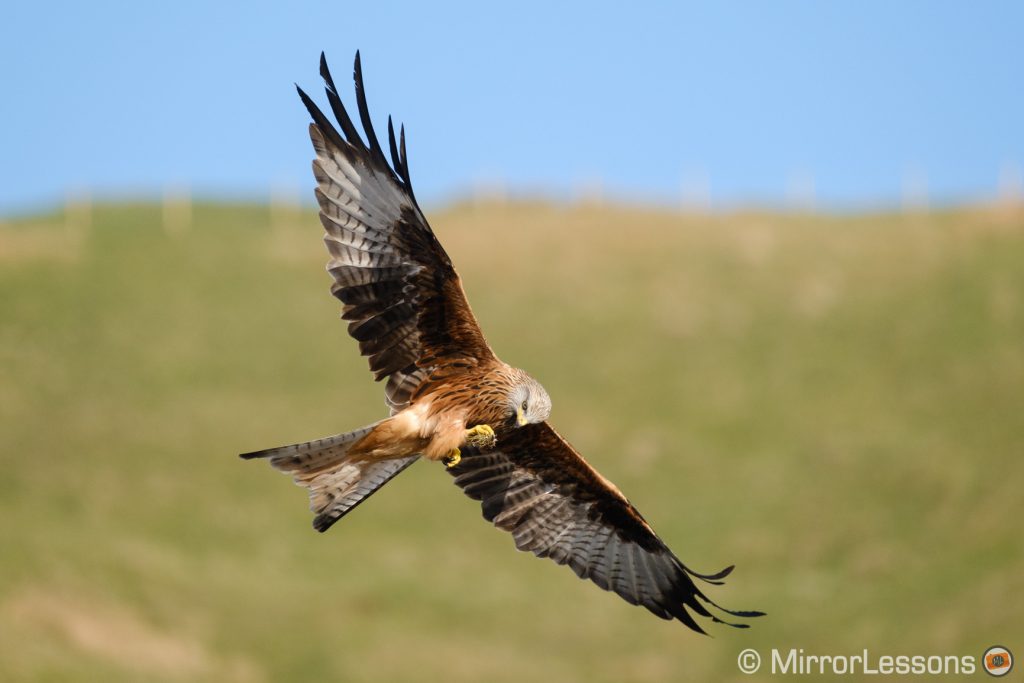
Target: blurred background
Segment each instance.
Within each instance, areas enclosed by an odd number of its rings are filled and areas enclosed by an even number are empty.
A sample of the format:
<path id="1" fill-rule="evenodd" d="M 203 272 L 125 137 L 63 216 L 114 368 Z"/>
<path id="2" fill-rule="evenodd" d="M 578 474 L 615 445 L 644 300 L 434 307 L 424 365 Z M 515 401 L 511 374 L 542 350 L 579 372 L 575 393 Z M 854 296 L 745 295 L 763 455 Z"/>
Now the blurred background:
<path id="1" fill-rule="evenodd" d="M 664 6 L 526 2 L 500 9 L 473 4 L 368 3 L 216 4 L 180 2 L 165 6 L 114 3 L 11 6 L 0 29 L 3 90 L 0 191 L 0 681 L 556 680 L 571 681 L 751 680 L 735 668 L 740 649 L 802 648 L 813 654 L 974 655 L 997 643 L 1024 654 L 1024 560 L 1020 532 L 1024 475 L 1024 114 L 1019 3 L 726 3 Z M 437 466 L 419 463 L 324 536 L 312 531 L 304 493 L 260 463 L 242 463 L 235 454 L 349 430 L 383 415 L 383 396 L 336 316 L 312 197 L 307 119 L 293 82 L 322 102 L 316 60 L 326 50 L 344 101 L 355 102 L 348 77 L 358 47 L 378 132 L 389 114 L 406 123 L 413 183 L 435 230 L 458 266 L 481 324 L 499 355 L 539 377 L 554 398 L 553 423 L 625 492 L 683 560 L 700 572 L 738 564 L 727 585 L 708 592 L 723 605 L 769 612 L 747 632 L 721 628 L 707 639 L 660 620 L 513 548 Z"/>

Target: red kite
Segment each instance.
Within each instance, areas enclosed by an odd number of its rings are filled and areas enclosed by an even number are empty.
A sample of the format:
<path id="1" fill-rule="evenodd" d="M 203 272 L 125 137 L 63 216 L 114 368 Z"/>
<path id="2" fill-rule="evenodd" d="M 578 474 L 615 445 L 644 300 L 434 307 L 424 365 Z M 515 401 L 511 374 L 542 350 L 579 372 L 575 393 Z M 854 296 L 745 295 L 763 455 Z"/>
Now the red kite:
<path id="1" fill-rule="evenodd" d="M 355 89 L 364 142 L 341 101 L 323 55 L 320 66 L 328 101 L 340 131 L 300 88 L 297 92 L 314 120 L 309 129 L 316 156 L 313 167 L 334 295 L 343 303 L 342 314 L 377 380 L 387 379 L 385 393 L 391 416 L 364 428 L 309 442 L 245 454 L 243 458 L 265 458 L 309 490 L 316 529 L 323 532 L 420 457 L 443 462 L 467 495 L 481 502 L 484 518 L 512 534 L 517 548 L 568 565 L 576 574 L 665 619 L 676 619 L 703 634 L 693 615 L 724 623 L 710 608 L 741 618 L 760 616 L 761 612 L 724 610 L 713 602 L 694 584 L 694 578 L 720 585 L 732 567 L 711 575 L 699 574 L 683 565 L 617 487 L 599 473 L 547 422 L 552 404 L 544 388 L 530 375 L 501 361 L 487 343 L 467 301 L 458 274 L 417 203 L 411 185 L 403 126 L 398 138 L 388 118 L 389 163 L 371 124 L 357 51 L 354 68 Z"/>

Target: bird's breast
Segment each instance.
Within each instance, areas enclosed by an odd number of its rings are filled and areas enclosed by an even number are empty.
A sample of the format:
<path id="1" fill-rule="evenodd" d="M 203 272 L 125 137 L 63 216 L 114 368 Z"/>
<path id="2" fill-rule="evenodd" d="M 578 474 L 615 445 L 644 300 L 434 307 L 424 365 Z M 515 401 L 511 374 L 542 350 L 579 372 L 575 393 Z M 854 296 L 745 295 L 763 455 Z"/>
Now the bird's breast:
<path id="1" fill-rule="evenodd" d="M 515 416 L 509 405 L 510 384 L 502 372 L 489 372 L 469 373 L 448 377 L 428 394 L 419 400 L 429 404 L 428 413 L 432 416 L 439 416 L 443 414 L 461 413 L 464 417 L 467 428 L 482 424 L 490 425 L 499 434 L 513 424 L 510 418 Z"/>

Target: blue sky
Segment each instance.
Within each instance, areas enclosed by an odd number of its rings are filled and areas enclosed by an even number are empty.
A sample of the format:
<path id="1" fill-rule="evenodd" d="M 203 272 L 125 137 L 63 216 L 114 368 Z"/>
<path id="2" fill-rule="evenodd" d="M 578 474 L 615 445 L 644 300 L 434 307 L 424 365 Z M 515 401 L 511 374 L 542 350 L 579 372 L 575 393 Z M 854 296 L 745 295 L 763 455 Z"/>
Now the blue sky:
<path id="1" fill-rule="evenodd" d="M 434 206 L 486 183 L 563 198 L 597 184 L 609 195 L 677 203 L 682 193 L 708 193 L 715 206 L 785 203 L 797 187 L 813 185 L 814 201 L 827 209 L 898 204 L 910 178 L 925 186 L 935 204 L 983 199 L 995 194 L 1001 171 L 1024 165 L 1024 2 L 864 2 L 625 3 L 517 2 L 501 6 L 482 3 L 295 2 L 270 5 L 177 1 L 170 3 L 12 3 L 0 28 L 0 61 L 3 71 L 0 184 L 0 214 L 28 211 L 61 201 L 71 190 L 103 197 L 159 196 L 166 187 L 188 187 L 195 196 L 265 199 L 273 188 L 311 194 L 307 118 L 292 86 L 296 81 L 321 101 L 316 60 L 325 49 L 346 102 L 353 102 L 349 78 L 354 51 L 361 48 L 370 104 L 380 132 L 389 112 L 407 125 L 413 179 L 422 202 Z"/>

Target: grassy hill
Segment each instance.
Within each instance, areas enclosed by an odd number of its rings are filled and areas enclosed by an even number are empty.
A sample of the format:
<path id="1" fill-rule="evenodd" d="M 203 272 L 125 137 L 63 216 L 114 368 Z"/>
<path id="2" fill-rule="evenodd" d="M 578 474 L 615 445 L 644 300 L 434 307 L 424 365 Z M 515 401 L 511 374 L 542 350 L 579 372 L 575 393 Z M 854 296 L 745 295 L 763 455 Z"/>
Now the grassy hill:
<path id="1" fill-rule="evenodd" d="M 727 585 L 709 591 L 723 605 L 769 612 L 747 632 L 721 628 L 702 638 L 577 580 L 568 570 L 514 551 L 510 537 L 488 526 L 438 465 L 418 464 L 324 536 L 312 531 L 304 493 L 263 464 L 241 462 L 235 454 L 352 429 L 383 415 L 383 397 L 336 316 L 315 216 L 253 206 L 197 205 L 190 218 L 149 205 L 98 206 L 90 217 L 46 215 L 0 223 L 0 681 L 635 681 L 746 680 L 734 663 L 741 649 L 800 648 L 815 654 L 979 654 L 995 642 L 1024 651 L 1024 457 L 1024 213 L 1004 208 L 907 215 L 820 216 L 749 213 L 690 217 L 638 208 L 525 204 L 457 205 L 430 218 L 461 272 L 482 326 L 500 356 L 538 376 L 554 399 L 553 423 L 623 489 L 684 561 L 702 572 L 738 565 Z"/>

